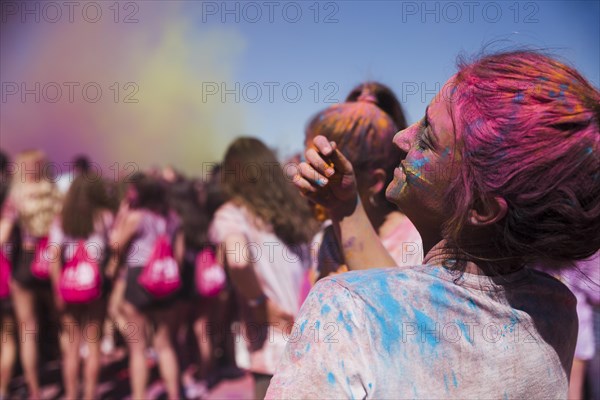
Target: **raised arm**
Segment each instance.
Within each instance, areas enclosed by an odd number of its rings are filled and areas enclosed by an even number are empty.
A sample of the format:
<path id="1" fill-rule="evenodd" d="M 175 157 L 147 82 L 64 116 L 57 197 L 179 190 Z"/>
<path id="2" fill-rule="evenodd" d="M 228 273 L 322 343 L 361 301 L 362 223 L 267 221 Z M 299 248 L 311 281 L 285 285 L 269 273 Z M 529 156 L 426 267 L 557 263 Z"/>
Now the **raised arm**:
<path id="1" fill-rule="evenodd" d="M 0 211 L 0 246 L 2 246 L 8 241 L 17 217 L 17 211 L 14 205 L 13 200 L 9 197 Z"/>
<path id="2" fill-rule="evenodd" d="M 355 175 L 351 164 L 338 149 L 335 142 L 328 142 L 324 136 L 317 136 L 314 140 L 314 147 L 306 151 L 306 162 L 300 163 L 299 172 L 294 179 L 294 183 L 306 197 L 326 208 L 332 220 L 334 228 L 347 264 L 350 270 L 395 266 L 395 262 L 381 242 L 375 230 L 372 226 L 358 195 Z"/>
<path id="3" fill-rule="evenodd" d="M 137 230 L 141 221 L 142 213 L 139 211 L 129 209 L 129 207 L 126 202 L 123 202 L 120 208 L 115 221 L 114 226 L 109 236 L 109 245 L 117 257 L 122 257 L 129 242 L 132 238 Z"/>

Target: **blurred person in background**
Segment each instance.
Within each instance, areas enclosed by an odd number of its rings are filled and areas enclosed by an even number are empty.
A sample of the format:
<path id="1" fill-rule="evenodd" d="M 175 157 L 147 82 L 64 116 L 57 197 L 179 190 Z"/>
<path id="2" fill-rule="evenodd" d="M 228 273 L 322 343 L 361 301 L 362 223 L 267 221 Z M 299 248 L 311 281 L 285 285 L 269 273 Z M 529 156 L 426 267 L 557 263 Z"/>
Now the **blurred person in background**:
<path id="1" fill-rule="evenodd" d="M 20 357 L 30 397 L 36 399 L 41 397 L 38 373 L 38 346 L 39 326 L 36 304 L 38 300 L 52 311 L 53 303 L 48 276 L 49 258 L 46 252 L 48 244 L 48 236 L 52 222 L 61 209 L 61 195 L 51 179 L 45 174 L 47 161 L 44 153 L 39 150 L 30 150 L 18 154 L 15 161 L 16 167 L 8 197 L 3 205 L 0 223 L 0 247 L 7 243 L 13 228 L 18 225 L 21 245 L 19 261 L 13 266 L 12 273 L 11 295 L 17 320 L 20 340 Z"/>
<path id="2" fill-rule="evenodd" d="M 70 186 L 77 177 L 83 175 L 89 175 L 91 167 L 91 163 L 87 155 L 77 155 L 68 166 L 69 166 L 69 170 L 58 177 L 56 181 L 56 184 L 61 193 L 65 194 L 68 190 Z M 99 179 L 99 177 L 90 177 L 90 179 Z"/>
<path id="3" fill-rule="evenodd" d="M 217 210 L 210 229 L 210 240 L 218 246 L 220 258 L 228 270 L 231 281 L 240 301 L 240 314 L 246 347 L 249 353 L 249 369 L 255 380 L 255 399 L 263 398 L 271 378 L 281 358 L 286 342 L 283 334 L 290 329 L 301 303 L 301 286 L 309 264 L 308 243 L 316 230 L 316 223 L 306 202 L 286 178 L 273 152 L 256 138 L 241 138 L 234 141 L 226 152 L 221 172 L 224 187 L 229 200 Z"/>
<path id="4" fill-rule="evenodd" d="M 398 129 L 390 115 L 394 115 L 401 123 L 405 123 L 400 106 L 392 92 L 386 87 L 375 82 L 362 84 L 352 91 L 350 97 L 353 101 L 332 106 L 313 117 L 306 130 L 306 143 L 309 148 L 315 136 L 322 135 L 331 141 L 336 141 L 339 150 L 352 162 L 357 179 L 359 195 L 369 218 L 386 248 L 399 266 L 421 265 L 423 255 L 421 239 L 415 227 L 405 215 L 399 211 L 396 206 L 385 198 L 385 189 L 393 179 L 393 171 L 399 160 L 405 158 L 405 153 L 396 147 L 389 144 Z M 336 238 L 333 226 L 327 226 L 324 231 L 318 257 L 318 280 L 333 273 L 347 271 L 347 266 Z M 379 107 L 380 102 L 388 109 L 389 113 Z"/>
<path id="5" fill-rule="evenodd" d="M 96 397 L 96 390 L 100 368 L 100 341 L 106 309 L 106 302 L 110 292 L 110 281 L 105 272 L 105 268 L 109 262 L 109 251 L 108 235 L 113 222 L 113 214 L 110 208 L 110 203 L 104 183 L 100 178 L 92 179 L 80 174 L 71 184 L 65 198 L 60 218 L 54 224 L 50 233 L 50 241 L 53 245 L 50 252 L 52 278 L 56 302 L 61 312 L 62 329 L 60 339 L 63 361 L 62 371 L 66 399 L 75 399 L 80 398 L 91 399 Z M 77 256 L 75 252 L 80 251 L 78 242 L 84 245 L 84 253 L 80 261 L 98 267 L 101 279 L 98 296 L 92 300 L 74 303 L 64 299 L 60 290 L 62 269 Z M 83 391 L 79 392 L 80 354 L 80 347 L 84 342 L 87 346 L 87 353 L 84 360 L 83 377 Z M 86 279 L 92 276 L 81 277 Z"/>
<path id="6" fill-rule="evenodd" d="M 227 283 L 218 298 L 220 303 L 219 307 L 223 311 L 216 322 L 215 336 L 213 336 L 215 345 L 215 351 L 219 357 L 218 363 L 219 367 L 217 379 L 226 378 L 235 378 L 243 375 L 243 371 L 239 369 L 236 363 L 235 343 L 233 326 L 232 324 L 239 319 L 238 300 L 230 278 L 226 269 Z M 201 201 L 204 205 L 209 222 L 209 227 L 212 222 L 218 209 L 228 201 L 228 195 L 224 186 L 222 174 L 222 164 L 216 164 L 212 169 L 206 179 L 203 190 L 201 192 Z M 209 238 L 209 243 L 214 246 L 216 245 Z M 213 384 L 213 381 L 209 379 L 209 386 Z M 221 260 L 217 259 L 217 261 L 223 265 Z"/>
<path id="7" fill-rule="evenodd" d="M 4 263 L 0 268 L 4 268 L 0 283 L 3 287 L 3 297 L 0 297 L 0 334 L 2 338 L 2 350 L 0 353 L 0 399 L 3 400 L 8 397 L 8 389 L 11 379 L 17 355 L 17 345 L 16 328 L 14 312 L 10 296 L 10 271 L 8 271 L 9 266 L 15 265 L 18 261 L 18 251 L 14 251 L 14 247 L 19 247 L 18 241 L 15 243 L 18 233 L 14 228 L 13 232 L 9 234 L 9 238 L 0 248 L 0 257 L 3 257 L 0 261 Z M 0 150 L 0 211 L 9 193 L 11 179 L 9 171 L 10 160 L 7 154 Z"/>
<path id="8" fill-rule="evenodd" d="M 566 269 L 559 276 L 577 298 L 577 311 L 579 327 L 574 359 L 570 377 L 568 398 L 572 400 L 585 399 L 585 382 L 586 372 L 594 367 L 590 364 L 598 350 L 599 343 L 595 343 L 594 330 L 594 307 L 600 307 L 600 251 L 589 259 L 577 262 L 575 268 Z M 593 385 L 598 383 L 596 378 L 590 382 L 590 391 L 593 391 Z M 588 396 L 593 399 L 593 392 Z"/>
<path id="9" fill-rule="evenodd" d="M 3 204 L 8 194 L 10 186 L 10 182 L 11 178 L 9 168 L 10 162 L 10 158 L 5 152 L 0 149 L 0 204 Z"/>
<path id="10" fill-rule="evenodd" d="M 181 265 L 183 282 L 181 296 L 185 305 L 179 313 L 180 323 L 185 325 L 186 330 L 191 329 L 195 335 L 196 351 L 199 355 L 199 363 L 195 376 L 200 382 L 193 384 L 189 378 L 185 384 L 187 398 L 197 398 L 205 395 L 210 387 L 217 381 L 216 377 L 217 361 L 215 352 L 216 338 L 222 328 L 220 322 L 224 313 L 223 303 L 220 299 L 221 291 L 225 289 L 226 277 L 222 266 L 215 263 L 206 267 L 212 268 L 208 273 L 214 275 L 206 278 L 212 282 L 203 282 L 205 270 L 201 263 L 214 261 L 214 247 L 208 240 L 208 229 L 210 221 L 206 208 L 206 202 L 201 203 L 201 198 L 207 198 L 200 192 L 206 190 L 199 186 L 199 182 L 188 180 L 179 182 L 171 188 L 171 203 L 173 208 L 178 214 L 181 221 L 181 230 L 184 235 L 178 235 L 174 250 L 176 258 Z M 204 290 L 203 283 L 217 285 Z"/>
<path id="11" fill-rule="evenodd" d="M 588 363 L 586 370 L 586 380 L 589 397 L 594 400 L 600 400 L 600 381 L 597 379 L 600 374 L 600 304 L 595 304 L 593 308 L 593 323 L 595 347 L 595 353 L 593 358 Z"/>
<path id="12" fill-rule="evenodd" d="M 179 399 L 179 370 L 177 358 L 172 341 L 170 327 L 175 323 L 176 315 L 173 308 L 177 297 L 174 293 L 164 298 L 158 298 L 147 291 L 139 282 L 139 278 L 152 256 L 158 239 L 164 235 L 173 243 L 177 223 L 171 220 L 167 203 L 165 187 L 159 178 L 137 173 L 130 179 L 125 196 L 122 202 L 110 238 L 112 250 L 122 257 L 125 271 L 123 299 L 119 309 L 125 322 L 120 328 L 129 348 L 129 364 L 132 395 L 133 399 L 143 399 L 147 397 L 146 389 L 148 382 L 148 366 L 146 362 L 147 333 L 153 327 L 152 346 L 157 355 L 160 374 L 165 383 L 168 399 Z"/>
<path id="13" fill-rule="evenodd" d="M 122 314 L 121 310 L 126 284 L 126 275 L 127 269 L 123 266 L 123 258 L 126 254 L 119 252 L 112 251 L 109 263 L 106 267 L 106 275 L 111 281 L 111 291 L 107 300 L 107 313 L 104 324 L 101 351 L 104 355 L 111 356 L 118 356 L 115 352 L 117 342 L 119 334 L 119 327 L 125 326 L 126 322 Z M 118 179 L 105 181 L 110 207 L 114 214 L 118 213 L 120 206 L 123 207 L 123 202 L 127 189 L 129 178 L 126 176 L 119 176 Z"/>

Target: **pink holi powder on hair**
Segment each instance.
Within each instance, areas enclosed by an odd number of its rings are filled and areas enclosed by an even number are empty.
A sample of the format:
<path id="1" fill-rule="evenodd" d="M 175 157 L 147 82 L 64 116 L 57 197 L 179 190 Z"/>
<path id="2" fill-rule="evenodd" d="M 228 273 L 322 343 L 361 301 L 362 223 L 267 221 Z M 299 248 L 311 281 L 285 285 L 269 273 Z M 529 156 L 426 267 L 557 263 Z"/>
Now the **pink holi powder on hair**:
<path id="1" fill-rule="evenodd" d="M 504 197 L 509 204 L 509 213 L 503 221 L 505 236 L 498 245 L 509 255 L 523 260 L 543 254 L 560 260 L 589 255 L 590 237 L 594 237 L 596 249 L 600 244 L 593 221 L 600 219 L 600 188 L 591 184 L 594 173 L 600 169 L 599 145 L 600 93 L 575 70 L 551 58 L 532 52 L 514 52 L 489 56 L 472 64 L 464 65 L 453 81 L 453 115 L 460 152 L 464 159 L 458 179 L 454 182 L 446 203 L 452 216 L 446 227 L 446 232 L 457 240 L 466 219 L 465 215 L 475 198 L 475 193 Z M 565 198 L 578 199 L 569 206 L 559 200 Z M 589 147 L 591 152 L 580 152 Z M 579 227 L 573 232 L 573 226 Z"/>
<path id="2" fill-rule="evenodd" d="M 355 167 L 359 170 L 374 168 L 383 168 L 391 178 L 393 169 L 397 164 L 401 156 L 400 150 L 392 144 L 392 139 L 397 130 L 395 124 L 387 114 L 372 103 L 359 101 L 351 103 L 344 103 L 332 106 L 315 116 L 309 123 L 306 134 L 306 138 L 309 143 L 317 135 L 323 135 L 329 139 L 336 142 L 339 148 Z"/>

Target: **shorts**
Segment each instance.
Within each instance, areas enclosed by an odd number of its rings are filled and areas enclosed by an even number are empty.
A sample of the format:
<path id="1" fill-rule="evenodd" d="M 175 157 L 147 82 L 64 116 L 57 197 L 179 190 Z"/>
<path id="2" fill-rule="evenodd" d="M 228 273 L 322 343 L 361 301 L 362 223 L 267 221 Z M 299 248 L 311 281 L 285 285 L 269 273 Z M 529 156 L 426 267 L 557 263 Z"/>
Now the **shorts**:
<path id="1" fill-rule="evenodd" d="M 13 312 L 13 309 L 12 300 L 10 296 L 9 297 L 2 299 L 0 299 L 0 315 L 9 314 Z"/>
<path id="2" fill-rule="evenodd" d="M 124 296 L 125 300 L 141 311 L 148 311 L 155 309 L 167 308 L 173 306 L 180 297 L 179 295 L 179 291 L 177 291 L 171 295 L 164 298 L 158 298 L 149 293 L 137 280 L 144 269 L 143 267 L 127 267 L 126 287 Z"/>
<path id="3" fill-rule="evenodd" d="M 87 303 L 65 303 L 64 313 L 72 316 L 78 323 L 83 324 L 95 319 L 99 324 L 99 333 L 102 329 L 102 324 L 107 313 L 107 301 L 106 296 L 103 295 L 102 297 Z"/>
<path id="4" fill-rule="evenodd" d="M 31 266 L 35 258 L 35 251 L 31 250 L 22 250 L 18 261 L 13 265 L 12 274 L 12 278 L 22 287 L 29 290 L 46 289 L 51 288 L 51 283 L 49 279 L 39 279 L 34 276 L 31 271 Z"/>

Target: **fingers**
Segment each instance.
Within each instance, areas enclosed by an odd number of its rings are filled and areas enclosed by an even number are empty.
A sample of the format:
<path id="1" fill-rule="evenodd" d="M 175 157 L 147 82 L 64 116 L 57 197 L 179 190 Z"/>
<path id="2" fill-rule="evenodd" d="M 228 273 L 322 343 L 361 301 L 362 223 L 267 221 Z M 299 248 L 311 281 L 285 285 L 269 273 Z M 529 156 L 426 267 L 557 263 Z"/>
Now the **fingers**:
<path id="1" fill-rule="evenodd" d="M 317 152 L 315 149 L 311 148 L 306 151 L 306 162 L 300 164 L 300 172 L 307 178 L 322 186 L 324 186 L 322 182 L 327 181 L 327 177 L 331 177 L 335 171 L 332 165 L 327 163 Z"/>
<path id="2" fill-rule="evenodd" d="M 326 207 L 330 207 L 340 200 L 344 201 L 349 199 L 356 200 L 356 185 L 352 165 L 344 155 L 338 150 L 335 142 L 329 142 L 326 137 L 318 135 L 313 139 L 313 145 L 305 152 L 306 162 L 299 164 L 298 174 L 293 178 L 293 182 L 307 198 L 316 203 Z"/>
<path id="3" fill-rule="evenodd" d="M 348 160 L 337 148 L 337 144 L 334 142 L 329 142 L 324 136 L 318 135 L 313 139 L 314 148 L 311 147 L 306 153 L 306 160 L 321 173 L 329 177 L 330 177 L 337 171 L 345 175 L 354 172 L 351 164 Z"/>
<path id="4" fill-rule="evenodd" d="M 307 162 L 301 162 L 298 168 L 298 174 L 293 179 L 293 183 L 306 195 L 316 193 L 318 188 L 324 187 L 329 181 L 327 177 L 333 175 L 334 171 L 332 167 L 326 163 L 316 150 L 311 148 L 306 153 Z"/>
<path id="5" fill-rule="evenodd" d="M 343 153 L 336 149 L 331 156 L 331 161 L 333 162 L 335 170 L 342 173 L 344 175 L 353 174 L 353 167 L 351 163 L 343 154 Z"/>
<path id="6" fill-rule="evenodd" d="M 307 179 L 300 173 L 293 177 L 293 182 L 296 187 L 300 190 L 302 194 L 315 203 L 324 205 L 329 198 L 330 192 L 326 189 L 321 187 L 315 183 L 312 182 L 312 180 Z"/>
<path id="7" fill-rule="evenodd" d="M 325 156 L 330 156 L 333 151 L 336 147 L 334 142 L 329 142 L 327 138 L 321 135 L 317 135 L 313 140 L 313 142 L 318 151 Z"/>
<path id="8" fill-rule="evenodd" d="M 300 174 L 298 174 L 294 176 L 293 181 L 294 185 L 299 189 L 306 195 L 312 194 L 316 193 L 316 190 L 313 184 L 312 184 L 307 180 Z"/>

